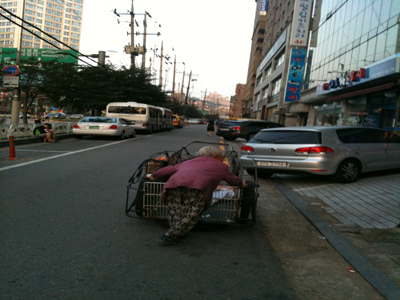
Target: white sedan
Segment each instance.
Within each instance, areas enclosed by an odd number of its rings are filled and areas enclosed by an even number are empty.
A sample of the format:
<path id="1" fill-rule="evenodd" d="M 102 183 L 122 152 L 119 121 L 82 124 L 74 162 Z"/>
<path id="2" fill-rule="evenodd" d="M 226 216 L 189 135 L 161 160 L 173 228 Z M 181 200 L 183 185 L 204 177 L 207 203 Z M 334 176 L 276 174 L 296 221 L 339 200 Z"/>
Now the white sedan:
<path id="1" fill-rule="evenodd" d="M 81 138 L 84 136 L 94 135 L 95 136 L 111 136 L 118 137 L 123 140 L 126 137 L 136 137 L 136 132 L 134 126 L 133 128 L 134 123 L 122 118 L 102 117 L 98 117 L 85 117 L 73 126 L 73 133 L 77 138 Z"/>

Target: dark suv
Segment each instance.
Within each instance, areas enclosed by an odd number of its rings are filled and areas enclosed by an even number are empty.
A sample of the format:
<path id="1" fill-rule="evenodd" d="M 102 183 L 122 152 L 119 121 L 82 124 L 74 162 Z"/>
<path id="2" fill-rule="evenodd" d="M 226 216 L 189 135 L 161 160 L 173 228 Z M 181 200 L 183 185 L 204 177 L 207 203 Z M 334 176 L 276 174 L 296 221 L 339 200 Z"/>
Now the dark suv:
<path id="1" fill-rule="evenodd" d="M 226 140 L 232 141 L 238 138 L 243 138 L 248 141 L 260 131 L 260 130 L 269 128 L 284 127 L 284 126 L 278 123 L 260 120 L 241 119 L 239 120 L 228 120 L 221 125 L 217 128 L 216 135 L 222 137 Z"/>

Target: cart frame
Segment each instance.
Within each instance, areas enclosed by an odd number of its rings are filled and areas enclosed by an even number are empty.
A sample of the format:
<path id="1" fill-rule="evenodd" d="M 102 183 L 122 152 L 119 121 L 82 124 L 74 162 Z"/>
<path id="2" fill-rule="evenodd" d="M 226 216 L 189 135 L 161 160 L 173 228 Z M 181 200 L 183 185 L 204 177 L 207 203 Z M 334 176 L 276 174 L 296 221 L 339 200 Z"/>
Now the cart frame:
<path id="1" fill-rule="evenodd" d="M 189 147 L 195 145 L 206 145 L 223 146 L 227 149 L 224 153 L 224 162 L 228 165 L 231 172 L 243 180 L 243 174 L 244 170 L 241 166 L 239 162 L 237 153 L 230 144 L 213 143 L 201 141 L 194 141 L 187 144 L 177 151 L 163 151 L 154 153 L 141 163 L 130 178 L 127 187 L 125 213 L 128 217 L 152 219 L 167 220 L 167 206 L 161 199 L 161 194 L 165 184 L 164 182 L 158 182 L 148 181 L 145 176 L 163 167 L 170 165 L 175 165 L 181 162 L 195 157 L 195 155 L 189 151 Z M 258 193 L 257 173 L 250 182 L 246 180 L 248 187 L 244 189 L 236 187 L 229 186 L 223 182 L 214 192 L 212 206 L 203 212 L 199 222 L 204 223 L 226 224 L 237 225 L 253 225 L 256 220 L 256 213 Z"/>

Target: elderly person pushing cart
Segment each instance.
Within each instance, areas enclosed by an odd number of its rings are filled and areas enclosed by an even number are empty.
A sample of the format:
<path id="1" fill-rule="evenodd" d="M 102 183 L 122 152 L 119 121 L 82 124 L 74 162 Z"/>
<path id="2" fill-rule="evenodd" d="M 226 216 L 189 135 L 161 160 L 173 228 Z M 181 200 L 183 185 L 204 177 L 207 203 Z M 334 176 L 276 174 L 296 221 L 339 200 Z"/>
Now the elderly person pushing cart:
<path id="1" fill-rule="evenodd" d="M 163 181 L 167 180 L 162 195 L 162 199 L 166 201 L 170 229 L 162 236 L 157 240 L 160 245 L 171 245 L 175 244 L 196 225 L 203 211 L 209 208 L 212 201 L 212 194 L 222 180 L 233 186 L 242 187 L 248 186 L 241 179 L 230 172 L 227 165 L 223 163 L 224 157 L 223 152 L 216 148 L 211 146 L 204 146 L 196 154 L 197 157 L 180 163 L 174 166 L 169 166 L 159 169 L 148 178 L 152 181 Z"/>

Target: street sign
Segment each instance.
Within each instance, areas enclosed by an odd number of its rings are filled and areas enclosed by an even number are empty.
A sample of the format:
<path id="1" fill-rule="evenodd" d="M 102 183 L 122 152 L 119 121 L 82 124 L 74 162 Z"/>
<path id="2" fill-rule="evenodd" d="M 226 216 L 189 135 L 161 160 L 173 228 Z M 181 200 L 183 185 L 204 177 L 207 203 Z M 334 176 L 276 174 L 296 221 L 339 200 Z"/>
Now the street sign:
<path id="1" fill-rule="evenodd" d="M 6 88 L 18 88 L 19 86 L 19 76 L 3 76 L 3 87 Z"/>
<path id="2" fill-rule="evenodd" d="M 28 59 L 29 57 L 33 57 L 37 60 L 46 61 L 56 60 L 58 62 L 73 63 L 77 63 L 78 59 L 78 52 L 74 50 L 69 50 L 49 49 L 27 48 L 22 48 L 21 53 L 21 59 L 24 60 Z M 8 64 L 15 64 L 17 60 L 17 48 L 0 48 L 0 62 Z"/>
<path id="3" fill-rule="evenodd" d="M 18 75 L 20 71 L 18 67 L 13 65 L 7 65 L 9 66 L 5 66 L 2 70 L 3 74 L 7 76 L 14 76 Z"/>

